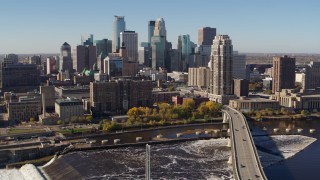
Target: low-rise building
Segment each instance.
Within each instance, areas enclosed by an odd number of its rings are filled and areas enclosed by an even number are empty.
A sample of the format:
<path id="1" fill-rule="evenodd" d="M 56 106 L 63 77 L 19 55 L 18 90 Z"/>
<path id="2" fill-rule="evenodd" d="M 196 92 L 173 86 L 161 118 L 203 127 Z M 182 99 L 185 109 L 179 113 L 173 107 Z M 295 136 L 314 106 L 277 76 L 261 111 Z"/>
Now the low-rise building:
<path id="1" fill-rule="evenodd" d="M 83 104 L 81 100 L 68 98 L 66 99 L 57 99 L 55 103 L 55 111 L 58 115 L 60 119 L 68 123 L 71 118 L 72 117 L 77 117 L 82 116 L 84 115 Z"/>
<path id="2" fill-rule="evenodd" d="M 277 92 L 269 98 L 278 101 L 281 106 L 289 108 L 292 108 L 296 110 L 303 110 L 301 109 L 312 111 L 316 111 L 320 110 L 320 93 L 319 89 L 306 90 L 300 89 L 302 90 L 288 89 L 282 89 L 282 91 L 281 92 Z"/>
<path id="3" fill-rule="evenodd" d="M 11 121 L 27 121 L 31 119 L 29 118 L 34 118 L 36 119 L 41 112 L 42 105 L 41 104 L 41 97 L 39 93 L 37 92 L 21 93 L 17 94 L 10 92 L 6 92 L 4 95 L 4 99 L 5 105 L 7 109 L 8 120 Z"/>
<path id="4" fill-rule="evenodd" d="M 280 108 L 279 103 L 279 102 L 274 100 L 261 98 L 252 98 L 240 97 L 240 99 L 234 99 L 229 101 L 229 106 L 235 109 L 243 112 L 256 111 L 262 110 L 265 109 L 274 109 L 278 110 Z"/>
<path id="5" fill-rule="evenodd" d="M 172 101 L 172 97 L 175 96 L 181 95 L 179 91 L 153 91 L 152 93 L 152 97 L 153 103 L 163 103 L 161 102 L 171 103 Z"/>

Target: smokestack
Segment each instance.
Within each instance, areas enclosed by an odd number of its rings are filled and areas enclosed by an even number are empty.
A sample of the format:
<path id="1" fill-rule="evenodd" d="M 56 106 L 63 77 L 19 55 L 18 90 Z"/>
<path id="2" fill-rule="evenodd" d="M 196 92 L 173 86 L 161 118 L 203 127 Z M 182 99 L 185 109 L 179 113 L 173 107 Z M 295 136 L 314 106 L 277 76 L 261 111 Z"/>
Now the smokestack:
<path id="1" fill-rule="evenodd" d="M 42 93 L 42 104 L 43 108 L 42 106 L 43 110 L 43 116 L 44 118 L 46 113 L 45 102 L 45 95 L 46 94 Z"/>

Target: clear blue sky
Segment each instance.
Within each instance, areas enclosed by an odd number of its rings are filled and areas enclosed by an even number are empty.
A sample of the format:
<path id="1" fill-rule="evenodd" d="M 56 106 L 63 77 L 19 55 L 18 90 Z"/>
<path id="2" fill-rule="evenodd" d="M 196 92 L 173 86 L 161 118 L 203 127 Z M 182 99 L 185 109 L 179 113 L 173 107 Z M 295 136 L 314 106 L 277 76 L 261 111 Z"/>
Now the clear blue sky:
<path id="1" fill-rule="evenodd" d="M 259 52 L 266 53 L 270 52 L 281 53 L 320 53 L 320 0 L 305 1 L 299 0 L 117 0 L 113 1 L 109 0 L 0 0 L 0 54 L 13 53 L 57 53 L 62 43 L 67 42 L 73 46 L 80 43 L 81 34 L 94 34 L 94 39 L 100 39 L 105 38 L 112 39 L 112 27 L 114 15 L 125 16 L 127 29 L 138 32 L 139 42 L 147 41 L 147 21 L 161 17 L 166 21 L 167 39 L 176 47 L 177 40 L 179 34 L 190 34 L 191 40 L 197 43 L 197 32 L 200 27 L 208 26 L 217 28 L 218 34 L 228 34 L 233 41 L 234 48 L 242 52 Z"/>

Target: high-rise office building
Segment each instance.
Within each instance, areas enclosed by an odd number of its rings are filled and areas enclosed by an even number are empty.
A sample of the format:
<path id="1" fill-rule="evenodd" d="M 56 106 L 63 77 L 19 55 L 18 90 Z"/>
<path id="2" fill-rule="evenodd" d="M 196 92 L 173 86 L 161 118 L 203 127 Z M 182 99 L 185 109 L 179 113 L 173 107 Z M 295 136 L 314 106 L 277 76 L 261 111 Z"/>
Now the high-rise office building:
<path id="1" fill-rule="evenodd" d="M 48 57 L 46 60 L 46 65 L 47 71 L 46 69 L 47 74 L 51 74 L 56 73 L 56 72 L 58 69 L 58 56 L 50 56 L 52 57 Z"/>
<path id="2" fill-rule="evenodd" d="M 305 66 L 304 81 L 305 82 L 302 82 L 303 89 L 317 89 L 315 88 L 320 87 L 320 62 L 316 62 L 312 61 L 310 63 Z M 296 80 L 297 82 L 297 79 Z"/>
<path id="3" fill-rule="evenodd" d="M 188 86 L 196 86 L 200 88 L 207 89 L 209 87 L 210 79 L 210 68 L 206 67 L 200 67 L 198 68 L 189 68 L 188 71 Z"/>
<path id="4" fill-rule="evenodd" d="M 93 45 L 96 46 L 96 51 L 97 56 L 101 55 L 105 57 L 104 58 L 109 54 L 107 53 L 111 53 L 112 51 L 112 41 L 107 39 L 103 39 L 101 40 L 95 40 Z"/>
<path id="5" fill-rule="evenodd" d="M 156 69 L 160 67 L 165 67 L 166 49 L 166 32 L 165 23 L 163 19 L 164 18 L 158 18 L 155 22 L 154 35 L 151 39 L 152 57 L 152 68 Z"/>
<path id="6" fill-rule="evenodd" d="M 233 80 L 232 75 L 233 53 L 233 49 L 232 42 L 228 35 L 217 35 L 214 40 L 213 42 L 211 54 L 211 59 L 209 63 L 211 69 L 212 77 L 210 85 L 210 93 L 214 94 L 215 95 L 231 95 L 233 91 L 232 86 Z"/>
<path id="7" fill-rule="evenodd" d="M 295 86 L 295 58 L 293 58 L 286 56 L 282 56 L 284 57 L 273 57 L 272 81 L 272 91 L 273 93 L 277 92 L 281 92 L 282 89 L 293 89 Z"/>
<path id="8" fill-rule="evenodd" d="M 67 71 L 71 72 L 72 70 L 72 65 L 71 50 L 71 46 L 66 42 L 61 46 L 60 53 L 59 66 L 59 70 L 60 72 Z"/>
<path id="9" fill-rule="evenodd" d="M 124 32 L 120 32 L 120 43 L 122 44 L 124 43 L 126 47 L 127 53 L 128 61 L 137 62 L 138 62 L 138 34 L 134 31 L 122 31 Z"/>
<path id="10" fill-rule="evenodd" d="M 126 22 L 125 24 L 124 16 L 114 16 L 115 18 L 113 24 L 113 35 L 112 46 L 112 50 L 113 52 L 117 52 L 119 49 L 121 44 L 120 43 L 120 33 L 124 31 L 125 31 L 126 27 Z"/>
<path id="11" fill-rule="evenodd" d="M 81 45 L 89 45 L 87 46 L 92 45 L 93 45 L 94 41 L 93 36 L 92 34 L 88 35 L 82 35 L 81 38 Z"/>
<path id="12" fill-rule="evenodd" d="M 93 66 L 96 62 L 97 55 L 96 54 L 96 46 L 90 45 L 78 45 L 73 51 L 73 70 L 74 68 L 77 72 L 81 72 L 85 69 L 94 69 Z"/>
<path id="13" fill-rule="evenodd" d="M 207 27 L 203 27 L 198 30 L 198 44 L 201 45 L 212 45 L 214 39 L 216 35 L 216 28 Z"/>
<path id="14" fill-rule="evenodd" d="M 148 23 L 148 43 L 151 44 L 151 38 L 154 36 L 155 22 L 154 20 L 150 20 Z"/>
<path id="15" fill-rule="evenodd" d="M 188 35 L 179 35 L 178 38 L 178 49 L 181 53 L 181 59 L 183 60 L 187 60 L 189 55 L 191 54 L 192 50 L 190 38 L 191 37 L 187 34 Z"/>
<path id="16" fill-rule="evenodd" d="M 168 54 L 170 62 L 170 66 L 169 70 L 172 71 L 181 71 L 181 54 L 179 50 L 175 49 L 172 49 L 168 51 Z"/>
<path id="17" fill-rule="evenodd" d="M 235 79 L 245 79 L 246 77 L 246 55 L 242 54 L 239 54 L 238 51 L 234 51 L 233 54 L 233 69 L 232 71 L 234 80 Z"/>
<path id="18" fill-rule="evenodd" d="M 0 88 L 4 91 L 12 91 L 12 90 L 16 92 L 21 91 L 26 91 L 35 89 L 40 83 L 40 73 L 36 65 L 34 64 L 23 64 L 18 63 L 14 64 L 7 64 L 6 66 L 2 66 L 0 69 Z"/>
<path id="19" fill-rule="evenodd" d="M 18 55 L 14 54 L 9 54 L 5 55 L 4 59 L 2 64 L 4 65 L 2 66 L 6 66 L 8 64 L 14 64 L 18 63 Z"/>
<path id="20" fill-rule="evenodd" d="M 238 97 L 244 96 L 248 96 L 249 88 L 249 81 L 245 79 L 234 79 L 234 95 L 236 95 Z"/>
<path id="21" fill-rule="evenodd" d="M 96 46 L 97 62 L 97 67 L 100 72 L 104 72 L 104 60 L 107 56 L 108 54 L 112 52 L 112 41 L 107 39 L 103 39 L 101 40 L 95 40 L 94 42 L 94 46 Z"/>
<path id="22" fill-rule="evenodd" d="M 28 57 L 29 64 L 32 64 L 41 65 L 41 55 L 36 55 Z"/>
<path id="23" fill-rule="evenodd" d="M 151 47 L 147 46 L 142 46 L 138 48 L 138 54 L 139 64 L 143 64 L 148 67 L 151 67 Z"/>

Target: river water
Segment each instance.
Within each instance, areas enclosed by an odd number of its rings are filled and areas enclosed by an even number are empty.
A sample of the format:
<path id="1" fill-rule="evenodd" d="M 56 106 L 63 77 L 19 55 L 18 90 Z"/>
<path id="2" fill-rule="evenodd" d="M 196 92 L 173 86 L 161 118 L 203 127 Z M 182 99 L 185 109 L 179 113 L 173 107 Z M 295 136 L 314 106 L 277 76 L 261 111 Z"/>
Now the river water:
<path id="1" fill-rule="evenodd" d="M 199 140 L 175 143 L 168 143 L 151 145 L 151 175 L 152 179 L 232 179 L 232 167 L 228 164 L 228 160 L 231 154 L 231 150 L 227 146 L 229 139 L 225 138 L 218 138 L 219 135 L 209 134 L 204 133 L 205 130 L 219 129 L 227 129 L 228 125 L 216 124 L 189 127 L 162 129 L 144 132 L 137 132 L 130 135 L 124 134 L 119 136 L 113 135 L 102 137 L 101 140 L 106 138 L 112 142 L 113 138 L 121 137 L 121 143 L 135 141 L 135 137 L 140 136 L 147 140 L 151 140 L 158 135 L 162 134 L 164 138 L 176 138 L 176 133 L 183 133 L 186 138 L 198 137 L 194 132 L 201 131 L 200 137 L 214 137 L 214 139 L 204 140 Z M 53 179 L 145 179 L 145 147 L 122 147 L 122 148 L 69 153 L 56 160 L 50 165 L 42 169 Z M 261 122 L 250 122 L 250 127 L 254 130 L 261 130 L 266 127 L 269 134 L 279 135 L 282 134 L 296 134 L 298 128 L 302 128 L 305 130 L 300 134 L 318 139 L 304 150 L 291 158 L 287 159 L 264 168 L 265 173 L 269 179 L 302 179 L 318 179 L 320 166 L 320 144 L 318 140 L 320 139 L 320 120 L 306 121 L 276 120 Z M 292 147 L 292 144 L 303 142 L 293 136 L 275 136 L 274 139 L 276 143 L 282 142 L 283 146 Z M 266 164 L 266 159 L 272 156 L 265 156 L 262 159 L 262 164 Z M 274 127 L 281 130 L 277 133 L 273 132 Z M 315 134 L 308 131 L 312 128 L 316 129 Z M 293 131 L 286 133 L 287 127 Z M 290 139 L 294 140 L 289 143 Z"/>
<path id="2" fill-rule="evenodd" d="M 199 140 L 175 143 L 156 144 L 151 146 L 151 175 L 152 179 L 232 179 L 232 167 L 228 164 L 228 160 L 231 154 L 230 147 L 227 147 L 229 138 L 219 138 L 222 133 L 213 133 L 205 134 L 206 129 L 212 132 L 215 129 L 227 129 L 229 125 L 217 124 L 208 124 L 199 126 L 185 127 L 181 127 L 165 129 L 158 129 L 153 131 L 130 133 L 132 134 L 122 134 L 119 136 L 113 135 L 99 138 L 98 141 L 107 138 L 111 143 L 114 138 L 120 138 L 122 143 L 127 143 L 134 142 L 137 136 L 141 137 L 145 140 L 151 140 L 160 134 L 165 138 L 176 138 L 176 133 L 183 133 L 183 138 L 206 137 L 214 137 L 213 139 L 205 140 Z M 145 147 L 126 147 L 124 148 L 78 152 L 70 153 L 56 160 L 44 169 L 48 176 L 54 179 L 78 179 L 82 178 L 87 179 L 145 179 Z M 197 131 L 202 133 L 196 136 Z"/>
<path id="3" fill-rule="evenodd" d="M 264 168 L 265 173 L 268 179 L 277 179 L 281 180 L 286 179 L 297 179 L 301 180 L 310 179 L 320 179 L 320 140 L 320 119 L 318 120 L 270 120 L 262 122 L 251 122 L 249 127 L 263 129 L 263 127 L 266 127 L 269 134 L 291 134 L 296 133 L 298 128 L 304 129 L 301 134 L 307 136 L 312 137 L 318 139 L 316 141 L 306 148 L 301 152 L 297 154 L 293 157 L 275 164 L 271 166 Z M 275 128 L 279 128 L 281 130 L 277 133 L 274 133 L 273 130 Z M 310 133 L 308 129 L 316 129 L 316 133 Z M 286 128 L 292 129 L 291 133 L 286 133 Z"/>

